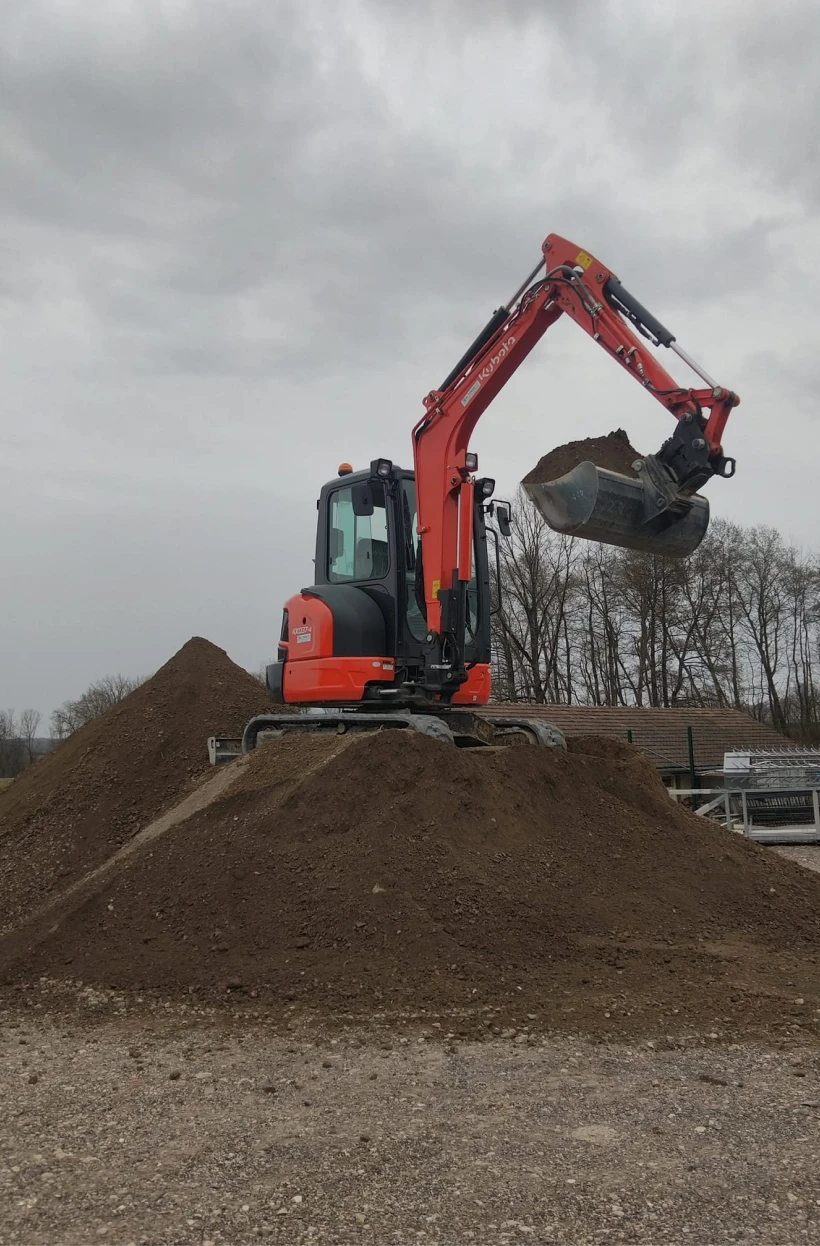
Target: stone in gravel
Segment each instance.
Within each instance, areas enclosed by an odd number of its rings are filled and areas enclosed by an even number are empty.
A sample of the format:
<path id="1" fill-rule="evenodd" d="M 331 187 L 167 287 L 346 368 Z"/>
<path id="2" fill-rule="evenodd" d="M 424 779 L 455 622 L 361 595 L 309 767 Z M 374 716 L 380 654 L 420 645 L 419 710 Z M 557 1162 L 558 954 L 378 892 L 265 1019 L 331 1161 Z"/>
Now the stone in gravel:
<path id="1" fill-rule="evenodd" d="M 306 937 L 300 937 L 295 940 L 294 945 L 297 949 L 304 949 L 309 947 L 311 940 Z"/>
<path id="2" fill-rule="evenodd" d="M 376 1080 L 378 1076 L 377 1072 L 372 1072 L 369 1076 L 369 1080 Z"/>
<path id="3" fill-rule="evenodd" d="M 127 1053 L 130 1058 L 136 1059 L 140 1058 L 142 1053 L 140 1049 L 136 1047 L 129 1047 Z"/>
<path id="4" fill-rule="evenodd" d="M 366 1133 L 360 1133 L 360 1141 L 366 1143 L 370 1141 L 370 1135 Z"/>
<path id="5" fill-rule="evenodd" d="M 266 1078 L 261 1084 L 261 1089 L 264 1094 L 276 1094 L 276 1087 L 273 1082 Z"/>
<path id="6" fill-rule="evenodd" d="M 698 1075 L 698 1080 L 709 1084 L 721 1086 L 726 1086 L 729 1084 L 725 1079 L 708 1074 L 702 1073 Z"/>
<path id="7" fill-rule="evenodd" d="M 579 1126 L 572 1130 L 572 1138 L 598 1145 L 608 1145 L 617 1138 L 617 1132 L 614 1128 L 604 1125 L 593 1125 Z"/>
<path id="8" fill-rule="evenodd" d="M 325 1069 L 331 1069 L 335 1067 L 334 1062 L 329 1059 L 324 1059 L 321 1066 Z"/>
<path id="9" fill-rule="evenodd" d="M 209 1072 L 205 1071 L 200 1071 L 194 1074 L 196 1080 L 203 1081 L 207 1081 L 212 1080 L 213 1075 Z"/>
<path id="10" fill-rule="evenodd" d="M 28 1077 L 28 1084 L 36 1084 L 39 1080 L 39 1075 L 36 1073 L 31 1073 Z"/>
<path id="11" fill-rule="evenodd" d="M 181 1071 L 176 1069 L 169 1072 L 169 1080 L 175 1081 L 180 1079 L 181 1075 Z"/>

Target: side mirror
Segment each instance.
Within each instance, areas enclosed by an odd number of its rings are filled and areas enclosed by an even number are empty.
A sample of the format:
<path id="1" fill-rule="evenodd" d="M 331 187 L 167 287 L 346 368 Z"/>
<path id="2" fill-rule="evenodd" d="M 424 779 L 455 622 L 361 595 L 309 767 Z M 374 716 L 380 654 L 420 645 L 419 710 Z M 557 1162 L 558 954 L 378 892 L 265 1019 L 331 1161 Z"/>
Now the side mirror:
<path id="1" fill-rule="evenodd" d="M 334 562 L 343 556 L 344 552 L 344 533 L 340 528 L 332 527 L 329 534 L 329 557 L 331 562 Z"/>
<path id="2" fill-rule="evenodd" d="M 375 509 L 372 490 L 368 482 L 362 482 L 351 487 L 352 505 L 354 515 L 358 517 L 367 517 L 373 515 Z"/>
<path id="3" fill-rule="evenodd" d="M 495 518 L 500 532 L 503 537 L 507 539 L 511 538 L 511 518 L 510 507 L 506 504 L 496 503 L 495 510 Z"/>

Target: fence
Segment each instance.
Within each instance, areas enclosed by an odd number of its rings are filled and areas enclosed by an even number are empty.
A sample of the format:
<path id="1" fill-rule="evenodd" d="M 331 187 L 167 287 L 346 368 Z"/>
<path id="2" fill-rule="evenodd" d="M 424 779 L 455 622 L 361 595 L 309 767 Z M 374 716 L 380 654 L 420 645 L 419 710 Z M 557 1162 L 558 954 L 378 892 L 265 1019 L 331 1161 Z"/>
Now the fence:
<path id="1" fill-rule="evenodd" d="M 710 726 L 700 726 L 695 723 L 669 727 L 635 726 L 625 729 L 621 734 L 629 743 L 640 749 L 667 779 L 684 782 L 691 788 L 703 786 L 703 778 L 722 770 L 724 751 L 732 747 L 732 743 L 726 741 Z"/>

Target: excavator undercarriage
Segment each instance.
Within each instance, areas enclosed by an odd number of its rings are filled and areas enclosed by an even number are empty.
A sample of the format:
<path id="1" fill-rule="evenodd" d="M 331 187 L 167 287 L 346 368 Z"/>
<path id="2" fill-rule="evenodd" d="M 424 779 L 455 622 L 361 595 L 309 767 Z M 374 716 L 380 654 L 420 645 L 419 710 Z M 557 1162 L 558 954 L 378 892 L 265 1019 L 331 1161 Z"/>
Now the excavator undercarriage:
<path id="1" fill-rule="evenodd" d="M 442 710 L 424 713 L 394 710 L 380 713 L 352 710 L 319 711 L 309 710 L 301 714 L 274 714 L 257 716 L 249 722 L 242 737 L 211 737 L 208 741 L 209 758 L 213 766 L 229 762 L 261 745 L 274 741 L 294 732 L 343 734 L 397 729 L 409 730 L 458 747 L 482 748 L 491 747 L 532 746 L 566 749 L 565 737 L 555 726 L 547 722 L 509 717 L 495 718 L 490 714 Z"/>

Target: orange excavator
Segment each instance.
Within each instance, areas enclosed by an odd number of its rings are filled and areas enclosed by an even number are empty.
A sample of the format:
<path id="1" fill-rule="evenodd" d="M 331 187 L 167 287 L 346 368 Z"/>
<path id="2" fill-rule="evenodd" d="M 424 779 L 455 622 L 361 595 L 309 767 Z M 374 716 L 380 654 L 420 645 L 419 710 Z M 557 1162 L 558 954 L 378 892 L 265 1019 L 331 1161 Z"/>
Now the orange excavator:
<path id="1" fill-rule="evenodd" d="M 337 478 L 324 485 L 319 496 L 314 584 L 291 597 L 285 605 L 276 662 L 267 667 L 267 686 L 273 701 L 295 709 L 255 717 L 245 729 L 242 751 L 289 731 L 412 729 L 461 745 L 527 742 L 561 747 L 560 732 L 525 718 L 493 721 L 491 711 L 474 712 L 491 701 L 489 540 L 510 534 L 509 506 L 493 501 L 494 479 L 479 475 L 477 458 L 468 445 L 480 416 L 548 329 L 563 315 L 573 320 L 677 419 L 675 431 L 656 454 L 637 461 L 635 479 L 584 462 L 559 480 L 524 487 L 553 530 L 677 558 L 693 552 L 707 530 L 710 508 L 699 492 L 712 476 L 732 477 L 736 463 L 722 454 L 723 430 L 738 395 L 714 382 L 604 264 L 568 240 L 552 234 L 543 243 L 541 261 L 507 304 L 499 308 L 441 385 L 424 399 L 424 414 L 413 430 L 414 471 L 379 457 L 360 472 L 343 463 Z M 704 381 L 704 389 L 680 388 L 640 339 L 672 349 Z"/>

